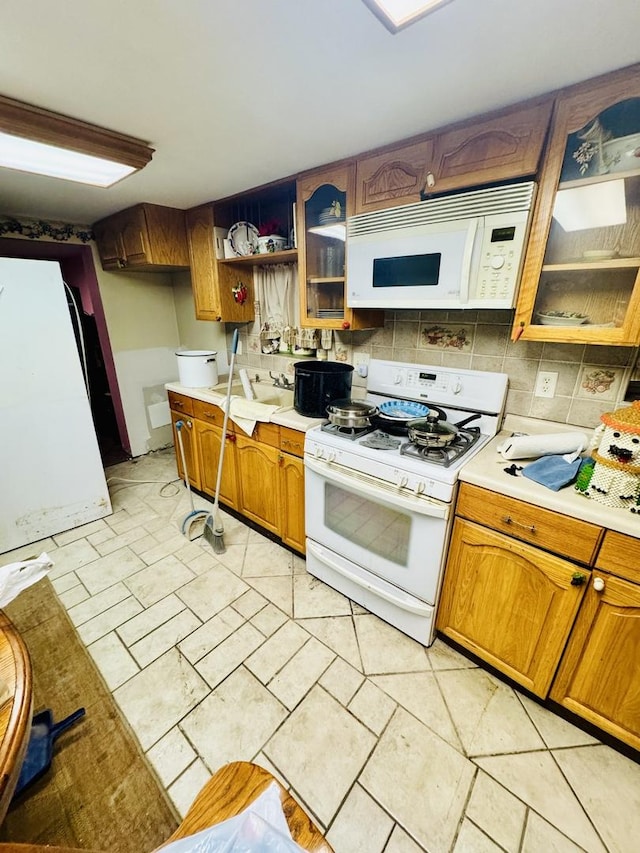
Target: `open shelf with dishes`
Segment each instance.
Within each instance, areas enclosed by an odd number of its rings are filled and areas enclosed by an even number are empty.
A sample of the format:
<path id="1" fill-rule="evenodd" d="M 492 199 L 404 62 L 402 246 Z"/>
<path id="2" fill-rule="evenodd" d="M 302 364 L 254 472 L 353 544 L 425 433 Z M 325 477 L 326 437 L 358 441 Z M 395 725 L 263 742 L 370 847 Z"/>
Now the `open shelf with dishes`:
<path id="1" fill-rule="evenodd" d="M 637 75 L 622 72 L 569 89 L 559 96 L 556 119 L 543 171 L 515 318 L 514 337 L 535 340 L 631 345 L 640 343 L 640 80 Z"/>
<path id="2" fill-rule="evenodd" d="M 219 200 L 214 203 L 214 213 L 217 256 L 220 263 L 249 265 L 283 263 L 293 263 L 297 261 L 297 251 L 295 247 L 295 217 L 296 183 L 294 178 L 262 187 L 243 194 Z"/>
<path id="3" fill-rule="evenodd" d="M 285 250 L 261 253 L 244 256 L 236 256 L 217 260 L 224 265 L 241 265 L 245 266 L 264 265 L 268 265 L 282 263 L 295 263 L 298 257 L 298 253 L 296 249 L 285 249 Z"/>

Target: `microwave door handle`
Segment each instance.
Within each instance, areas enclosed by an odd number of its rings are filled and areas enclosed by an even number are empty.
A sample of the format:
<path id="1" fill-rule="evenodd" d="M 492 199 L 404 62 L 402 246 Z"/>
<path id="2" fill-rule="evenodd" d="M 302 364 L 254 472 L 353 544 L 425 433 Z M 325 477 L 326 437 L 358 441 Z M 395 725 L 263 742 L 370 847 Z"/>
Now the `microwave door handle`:
<path id="1" fill-rule="evenodd" d="M 460 301 L 462 305 L 466 305 L 469 300 L 470 279 L 471 273 L 471 267 L 476 236 L 478 230 L 479 220 L 477 218 L 469 220 L 463 254 L 461 275 L 460 296 Z"/>

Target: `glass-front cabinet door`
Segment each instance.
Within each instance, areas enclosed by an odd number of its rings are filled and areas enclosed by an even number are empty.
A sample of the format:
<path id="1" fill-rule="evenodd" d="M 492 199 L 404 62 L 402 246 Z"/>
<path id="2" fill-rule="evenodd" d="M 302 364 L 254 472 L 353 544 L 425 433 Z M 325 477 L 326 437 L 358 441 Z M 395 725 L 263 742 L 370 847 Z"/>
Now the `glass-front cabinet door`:
<path id="1" fill-rule="evenodd" d="M 347 267 L 346 246 L 346 219 L 352 212 L 355 194 L 355 163 L 348 163 L 307 173 L 299 178 L 297 188 L 297 236 L 300 285 L 301 325 L 305 327 L 353 330 L 382 326 L 385 312 L 374 310 L 351 311 L 345 300 Z"/>
<path id="2" fill-rule="evenodd" d="M 630 345 L 640 343 L 640 66 L 570 89 L 558 99 L 555 122 L 543 171 L 515 319 L 513 338 Z"/>

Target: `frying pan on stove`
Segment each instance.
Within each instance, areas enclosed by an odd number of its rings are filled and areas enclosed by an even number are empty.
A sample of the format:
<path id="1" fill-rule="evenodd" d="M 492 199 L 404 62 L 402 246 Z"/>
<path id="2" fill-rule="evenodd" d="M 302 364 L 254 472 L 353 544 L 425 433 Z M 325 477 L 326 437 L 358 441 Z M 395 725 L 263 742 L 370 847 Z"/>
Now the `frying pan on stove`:
<path id="1" fill-rule="evenodd" d="M 426 416 L 429 412 L 429 408 L 425 405 L 410 401 L 392 400 L 380 404 L 377 411 L 371 418 L 371 422 L 374 427 L 388 434 L 407 436 L 407 425 L 410 420 Z"/>
<path id="2" fill-rule="evenodd" d="M 475 413 L 455 424 L 439 417 L 438 411 L 430 410 L 429 414 L 424 418 L 410 420 L 406 427 L 410 441 L 420 446 L 430 448 L 438 448 L 448 446 L 456 439 L 459 429 L 471 422 L 480 418 L 480 414 Z"/>

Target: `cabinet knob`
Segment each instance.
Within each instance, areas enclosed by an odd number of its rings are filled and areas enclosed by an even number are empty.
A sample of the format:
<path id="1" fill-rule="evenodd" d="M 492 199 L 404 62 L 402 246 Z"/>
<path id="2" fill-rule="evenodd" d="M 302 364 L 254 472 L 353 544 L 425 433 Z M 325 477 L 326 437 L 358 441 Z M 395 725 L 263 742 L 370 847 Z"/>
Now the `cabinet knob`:
<path id="1" fill-rule="evenodd" d="M 581 572 L 576 572 L 572 574 L 571 585 L 576 586 L 580 586 L 584 584 L 586 580 L 586 575 Z"/>
<path id="2" fill-rule="evenodd" d="M 350 323 L 349 321 L 344 321 L 342 324 L 342 329 L 347 330 L 349 329 L 351 324 Z"/>
<path id="3" fill-rule="evenodd" d="M 434 187 L 436 182 L 433 172 L 429 171 L 426 176 L 426 178 L 425 189 Z"/>
<path id="4" fill-rule="evenodd" d="M 605 580 L 599 577 L 593 578 L 593 588 L 598 592 L 604 591 L 605 586 Z"/>

